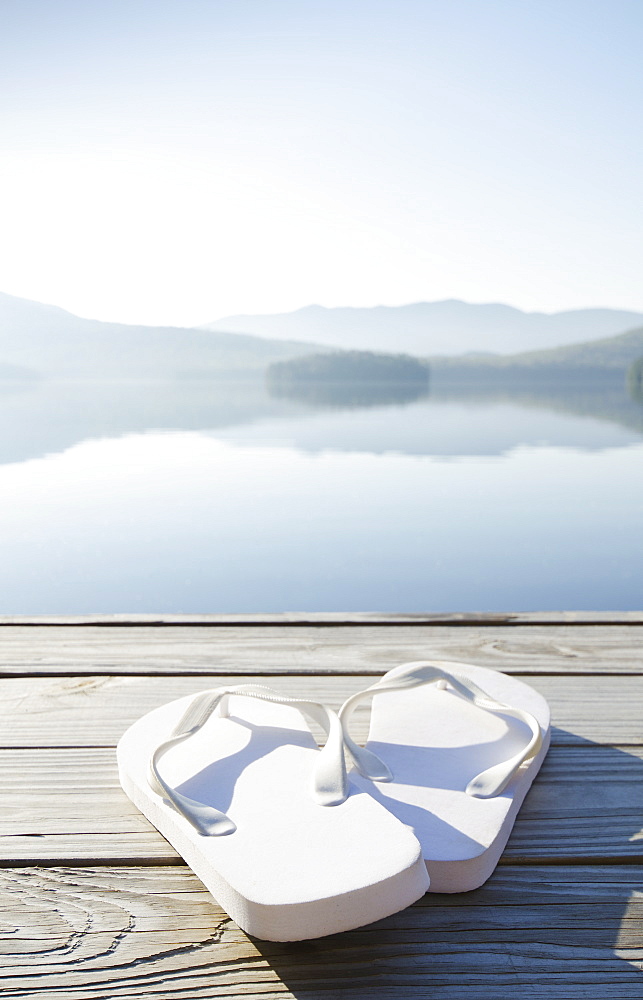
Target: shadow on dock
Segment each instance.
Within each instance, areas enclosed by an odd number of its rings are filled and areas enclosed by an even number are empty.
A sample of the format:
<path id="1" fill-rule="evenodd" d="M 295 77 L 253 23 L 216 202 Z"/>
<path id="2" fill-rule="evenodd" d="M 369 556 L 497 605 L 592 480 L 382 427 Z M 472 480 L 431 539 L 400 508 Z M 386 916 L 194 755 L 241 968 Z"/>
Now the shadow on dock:
<path id="1" fill-rule="evenodd" d="M 593 997 L 641 1000 L 643 988 L 643 760 L 618 748 L 603 746 L 554 729 L 554 746 L 523 806 L 501 864 L 483 887 L 465 894 L 429 894 L 407 910 L 364 928 L 313 941 L 285 944 L 251 941 L 287 990 L 298 1000 L 323 1000 L 344 995 L 356 1000 L 370 1000 L 374 997 L 443 998 L 465 1000 L 515 1000 L 517 994 L 547 1000 Z M 590 778 L 584 757 L 589 749 L 597 769 Z"/>

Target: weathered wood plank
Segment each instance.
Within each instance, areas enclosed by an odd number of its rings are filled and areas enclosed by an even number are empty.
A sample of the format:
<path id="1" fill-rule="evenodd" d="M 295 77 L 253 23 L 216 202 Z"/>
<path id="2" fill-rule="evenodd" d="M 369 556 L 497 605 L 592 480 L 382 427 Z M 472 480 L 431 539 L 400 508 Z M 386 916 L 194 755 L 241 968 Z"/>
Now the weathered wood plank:
<path id="1" fill-rule="evenodd" d="M 143 713 L 174 698 L 213 687 L 239 683 L 239 676 L 194 677 L 85 676 L 79 677 L 5 678 L 0 682 L 0 747 L 113 746 L 125 729 Z M 643 702 L 643 676 L 541 676 L 530 677 L 530 683 L 549 700 L 556 729 L 552 737 L 555 743 L 577 743 L 579 739 L 605 744 L 643 744 L 640 707 Z M 273 677 L 270 683 L 273 688 L 284 693 L 327 702 L 337 708 L 348 695 L 371 683 L 371 679 L 364 676 L 309 676 Z M 355 714 L 355 731 L 359 739 L 366 735 L 368 711 L 365 706 Z M 265 683 L 265 677 L 248 675 L 243 682 Z"/>
<path id="2" fill-rule="evenodd" d="M 641 628 L 635 625 L 585 625 L 454 627 L 404 624 L 395 626 L 354 625 L 350 627 L 302 625 L 296 628 L 277 626 L 167 626 L 159 628 L 148 625 L 106 628 L 101 626 L 8 626 L 0 629 L 0 675 L 96 674 L 233 673 L 295 674 L 306 673 L 352 674 L 380 673 L 401 662 L 426 658 L 458 659 L 516 674 L 547 673 L 643 673 L 643 648 Z"/>
<path id="3" fill-rule="evenodd" d="M 313 942 L 275 944 L 249 939 L 230 921 L 187 868 L 10 870 L 0 871 L 1 980 L 4 996 L 18 998 L 63 997 L 67 1000 L 95 1000 L 100 997 L 130 1000 L 144 996 L 163 998 L 270 997 L 325 1000 L 345 994 L 360 1000 L 377 997 L 442 998 L 457 1000 L 515 1000 L 517 990 L 541 1000 L 573 1000 L 599 996 L 603 1000 L 640 1000 L 643 983 L 643 898 L 640 869 L 526 868 L 498 870 L 485 887 L 461 897 L 430 895 L 402 913 L 362 929 Z"/>
<path id="4" fill-rule="evenodd" d="M 371 996 L 515 1000 L 516 989 L 535 998 L 628 1000 L 643 995 L 643 869 L 613 864 L 643 859 L 642 750 L 640 711 L 643 680 L 635 630 L 612 626 L 495 626 L 353 625 L 349 628 L 317 623 L 296 628 L 207 626 L 42 627 L 35 652 L 42 656 L 41 677 L 6 677 L 0 681 L 0 746 L 29 748 L 0 752 L 2 801 L 0 857 L 13 866 L 30 859 L 49 866 L 57 859 L 85 865 L 112 860 L 119 867 L 65 871 L 5 869 L 0 878 L 1 986 L 8 997 L 156 997 L 275 996 L 314 1000 L 346 993 L 361 1000 Z M 463 896 L 431 896 L 401 915 L 351 934 L 302 945 L 272 945 L 250 941 L 231 923 L 118 788 L 112 747 L 125 727 L 143 712 L 181 694 L 243 680 L 263 679 L 266 657 L 274 674 L 317 673 L 299 677 L 275 676 L 269 681 L 275 688 L 337 703 L 394 663 L 428 655 L 460 658 L 532 676 L 529 681 L 549 698 L 557 727 L 552 751 L 520 814 L 501 867 L 486 888 Z M 26 628 L 10 626 L 0 629 L 0 656 L 8 673 L 29 673 L 35 666 Z M 434 646 L 443 641 L 448 652 L 423 652 L 429 634 Z M 592 862 L 590 868 L 565 868 L 571 860 Z M 366 711 L 357 720 L 357 734 L 365 735 Z M 354 676 L 339 676 L 348 657 Z M 123 868 L 129 859 L 152 867 Z M 126 676 L 149 670 L 166 676 Z"/>
<path id="5" fill-rule="evenodd" d="M 643 611 L 546 611 L 542 612 L 469 612 L 436 613 L 326 612 L 291 612 L 275 614 L 135 614 L 49 615 L 0 616 L 0 625 L 91 625 L 114 626 L 134 624 L 146 624 L 158 626 L 183 624 L 188 625 L 235 625 L 278 624 L 291 626 L 305 624 L 339 624 L 350 625 L 362 623 L 373 624 L 442 624 L 457 626 L 463 624 L 480 625 L 549 624 L 573 623 L 596 624 L 643 624 Z"/>
<path id="6" fill-rule="evenodd" d="M 119 787 L 114 749 L 0 750 L 0 863 L 101 863 L 125 859 L 174 863 L 178 856 L 131 803 Z M 643 748 L 618 748 L 589 744 L 584 747 L 553 746 L 523 806 L 503 858 L 503 863 L 587 862 L 608 859 L 643 860 Z"/>

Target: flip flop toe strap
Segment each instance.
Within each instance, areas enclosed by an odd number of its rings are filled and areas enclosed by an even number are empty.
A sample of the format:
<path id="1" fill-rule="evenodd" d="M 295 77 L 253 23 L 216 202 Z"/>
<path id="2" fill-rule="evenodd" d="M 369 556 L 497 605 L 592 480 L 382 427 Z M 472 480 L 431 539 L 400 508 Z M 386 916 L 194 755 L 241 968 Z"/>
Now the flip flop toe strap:
<path id="1" fill-rule="evenodd" d="M 345 745 L 359 772 L 366 777 L 379 781 L 390 781 L 393 777 L 387 765 L 373 752 L 357 745 L 348 734 L 348 723 L 353 712 L 360 702 L 375 695 L 410 689 L 432 683 L 468 701 L 482 710 L 511 717 L 525 724 L 531 730 L 531 736 L 523 748 L 506 760 L 498 763 L 480 773 L 467 784 L 466 793 L 474 797 L 487 798 L 496 796 L 504 790 L 522 765 L 537 754 L 542 744 L 542 736 L 540 726 L 536 718 L 527 712 L 496 700 L 467 677 L 457 672 L 458 664 L 445 661 L 419 661 L 404 665 L 392 675 L 386 675 L 378 682 L 349 698 L 342 707 L 339 714 L 344 731 Z M 447 671 L 444 667 L 456 667 L 456 671 Z"/>
<path id="2" fill-rule="evenodd" d="M 200 834 L 208 836 L 219 836 L 233 833 L 237 827 L 228 815 L 212 806 L 195 800 L 181 793 L 166 782 L 159 770 L 159 763 L 165 754 L 197 733 L 218 708 L 221 717 L 228 717 L 229 698 L 241 696 L 278 704 L 291 705 L 314 720 L 326 733 L 326 742 L 317 754 L 311 780 L 310 794 L 319 805 L 328 806 L 340 804 L 348 797 L 348 787 L 343 748 L 343 730 L 337 714 L 321 703 L 282 696 L 268 688 L 256 685 L 241 685 L 236 687 L 221 688 L 203 692 L 192 700 L 169 737 L 156 748 L 150 760 L 148 779 L 152 788 L 172 803 Z"/>

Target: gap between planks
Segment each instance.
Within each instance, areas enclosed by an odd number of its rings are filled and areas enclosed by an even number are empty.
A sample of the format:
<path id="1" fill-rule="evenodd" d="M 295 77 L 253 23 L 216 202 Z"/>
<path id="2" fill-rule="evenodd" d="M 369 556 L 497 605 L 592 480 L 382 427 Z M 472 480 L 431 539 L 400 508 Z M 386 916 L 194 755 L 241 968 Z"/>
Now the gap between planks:
<path id="1" fill-rule="evenodd" d="M 114 749 L 50 749 L 0 751 L 0 783 L 3 789 L 3 810 L 0 819 L 0 864 L 30 863 L 40 860 L 45 864 L 110 862 L 121 863 L 123 858 L 143 863 L 177 861 L 175 852 L 131 803 L 120 787 Z M 643 771 L 643 747 L 634 750 L 589 744 L 582 747 L 553 746 L 521 809 L 505 853 L 505 863 L 611 863 L 639 861 L 643 847 L 643 802 L 640 795 Z"/>
<path id="2" fill-rule="evenodd" d="M 31 859 L 27 856 L 16 859 L 8 859 L 0 858 L 0 871 L 29 868 L 34 868 L 46 870 L 72 867 L 79 870 L 90 868 L 170 868 L 184 866 L 184 860 L 179 856 L 173 857 L 132 855 L 128 856 L 116 856 L 109 854 L 102 856 L 98 854 L 85 857 L 74 857 L 64 854 L 57 858 L 34 855 Z M 546 858 L 503 856 L 498 860 L 498 867 L 526 868 L 535 869 L 556 867 L 565 868 L 572 866 L 583 867 L 588 869 L 610 867 L 619 868 L 631 866 L 639 873 L 639 886 L 641 882 L 639 866 L 643 865 L 643 853 L 616 858 L 609 856 L 567 856 L 559 860 L 552 857 Z"/>
<path id="3" fill-rule="evenodd" d="M 464 625 L 497 625 L 510 626 L 515 625 L 584 624 L 591 625 L 620 624 L 643 625 L 643 610 L 631 611 L 476 612 L 426 613 L 409 614 L 403 613 L 357 612 L 353 613 L 333 612 L 323 613 L 227 614 L 102 614 L 73 616 L 41 615 L 0 616 L 0 627 L 29 624 L 46 626 L 69 625 L 78 626 L 97 625 L 103 627 L 126 627 L 144 624 L 154 627 L 177 626 L 220 626 L 233 625 L 256 626 L 272 624 L 294 627 L 309 625 L 320 627 L 331 626 L 351 627 L 360 624 L 391 626 L 406 625 L 439 624 L 458 627 Z"/>
<path id="4" fill-rule="evenodd" d="M 114 676 L 25 678 L 3 678 L 0 689 L 3 695 L 0 705 L 0 740 L 5 747 L 69 747 L 114 745 L 128 726 L 144 713 L 173 699 L 213 687 L 239 684 L 239 676 Z M 587 741 L 605 745 L 643 744 L 640 709 L 643 699 L 643 675 L 594 676 L 589 684 L 583 676 L 571 675 L 536 675 L 529 682 L 550 702 L 554 726 L 553 743 L 573 743 Z M 358 675 L 322 676 L 309 674 L 295 679 L 282 676 L 271 678 L 271 686 L 286 695 L 296 694 L 337 708 L 349 695 L 371 683 L 370 678 Z M 366 707 L 355 714 L 356 739 L 365 739 L 369 714 Z M 245 675 L 246 682 L 263 683 L 265 675 Z"/>

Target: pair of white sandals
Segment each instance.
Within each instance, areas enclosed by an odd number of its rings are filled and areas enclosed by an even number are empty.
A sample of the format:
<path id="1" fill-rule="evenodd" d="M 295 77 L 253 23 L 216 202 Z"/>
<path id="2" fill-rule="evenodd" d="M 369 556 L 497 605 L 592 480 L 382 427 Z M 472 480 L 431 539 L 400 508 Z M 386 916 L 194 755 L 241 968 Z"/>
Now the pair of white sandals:
<path id="1" fill-rule="evenodd" d="M 492 873 L 509 836 L 517 812 L 546 753 L 550 732 L 548 703 L 536 692 L 518 679 L 484 668 L 456 662 L 422 661 L 401 665 L 347 700 L 338 714 L 316 702 L 285 697 L 264 687 L 248 685 L 211 690 L 174 701 L 145 715 L 124 734 L 117 749 L 121 784 L 132 801 L 175 848 L 237 924 L 249 934 L 266 940 L 291 941 L 318 937 L 358 927 L 400 911 L 429 891 L 460 892 L 479 887 Z M 369 738 L 365 748 L 356 745 L 347 729 L 355 707 L 373 698 Z M 305 714 L 326 731 L 326 743 L 320 750 L 304 720 Z M 348 777 L 345 757 L 355 766 Z"/>

